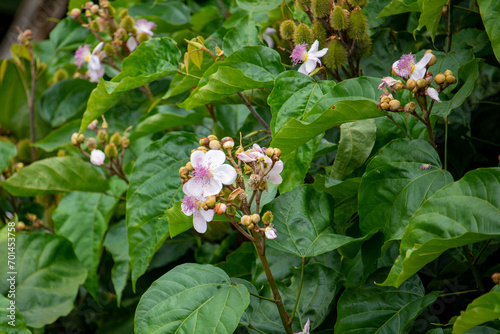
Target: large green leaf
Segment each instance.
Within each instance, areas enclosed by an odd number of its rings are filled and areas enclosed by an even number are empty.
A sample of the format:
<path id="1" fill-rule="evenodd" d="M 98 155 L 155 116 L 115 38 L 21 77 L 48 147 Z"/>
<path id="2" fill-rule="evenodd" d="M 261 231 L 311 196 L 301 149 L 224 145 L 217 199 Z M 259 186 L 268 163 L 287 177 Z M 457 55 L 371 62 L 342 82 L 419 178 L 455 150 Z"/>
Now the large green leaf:
<path id="1" fill-rule="evenodd" d="M 443 6 L 446 4 L 447 0 L 420 0 L 418 1 L 421 13 L 418 26 L 416 30 L 420 31 L 425 26 L 431 37 L 433 42 L 436 34 L 438 25 L 442 14 Z"/>
<path id="2" fill-rule="evenodd" d="M 198 333 L 202 334 L 209 333 L 231 334 L 235 330 L 242 315 L 249 304 L 249 293 L 243 284 L 232 284 L 230 279 L 224 271 L 211 265 L 183 264 L 173 269 L 154 282 L 142 297 L 137 308 L 135 319 L 135 333 Z"/>
<path id="3" fill-rule="evenodd" d="M 237 25 L 235 25 L 227 32 L 223 38 L 222 48 L 226 56 L 230 55 L 239 49 L 248 46 L 257 46 L 262 44 L 258 37 L 258 31 L 256 26 L 256 22 L 252 20 L 250 15 L 246 15 L 240 20 Z"/>
<path id="4" fill-rule="evenodd" d="M 34 143 L 33 146 L 38 147 L 42 149 L 47 152 L 52 152 L 56 150 L 64 147 L 68 150 L 73 149 L 77 151 L 79 150 L 75 147 L 69 148 L 71 145 L 71 137 L 73 133 L 78 132 L 80 127 L 81 121 L 77 119 L 69 122 L 57 129 L 52 131 L 44 138 Z M 86 130 L 83 134 L 87 137 L 95 137 L 95 134 L 90 130 Z"/>
<path id="5" fill-rule="evenodd" d="M 493 50 L 498 61 L 500 61 L 500 25 L 497 18 L 500 14 L 500 2 L 493 0 L 478 0 L 477 4 L 478 4 L 480 11 L 481 17 L 487 33 L 492 45 Z"/>
<path id="6" fill-rule="evenodd" d="M 81 46 L 85 44 L 87 38 L 90 34 L 89 29 L 83 27 L 80 23 L 68 16 L 56 25 L 56 26 L 50 33 L 50 40 L 54 48 L 58 50 L 74 50 Z"/>
<path id="7" fill-rule="evenodd" d="M 335 234 L 332 225 L 333 221 L 332 202 L 328 195 L 323 193 L 318 192 L 310 185 L 302 185 L 280 196 L 264 207 L 263 211 L 271 210 L 275 216 L 273 222 L 278 233 L 278 238 L 274 240 L 269 240 L 267 244 L 271 247 L 291 253 L 301 257 L 310 257 L 331 251 L 354 240 L 355 239 L 346 236 Z"/>
<path id="8" fill-rule="evenodd" d="M 97 277 L 97 269 L 100 262 L 102 250 L 102 242 L 115 206 L 126 187 L 125 182 L 120 179 L 114 179 L 112 183 L 117 183 L 116 197 L 97 193 L 72 192 L 66 195 L 61 201 L 52 216 L 54 221 L 55 229 L 57 234 L 65 237 L 72 242 L 75 253 L 80 261 L 88 272 L 86 287 L 96 297 L 98 286 Z"/>
<path id="9" fill-rule="evenodd" d="M 375 142 L 377 128 L 374 119 L 369 119 L 365 120 L 342 124 L 340 127 L 341 131 L 341 136 L 335 159 L 331 173 L 331 176 L 336 179 L 341 180 L 352 173 L 357 168 L 363 165 L 370 154 Z"/>
<path id="10" fill-rule="evenodd" d="M 69 314 L 73 307 L 73 303 L 78 291 L 79 285 L 85 281 L 87 273 L 75 256 L 70 242 L 62 237 L 46 233 L 23 233 L 16 236 L 16 268 L 17 273 L 16 282 L 16 305 L 28 326 L 38 328 L 55 321 L 60 317 Z M 9 289 L 8 279 L 12 274 L 3 269 L 0 273 L 0 294 L 6 295 Z M 5 250 L 7 249 L 6 231 L 2 231 L 2 239 L 0 246 Z M 5 251 L 1 257 L 2 263 L 7 264 L 7 252 Z"/>
<path id="11" fill-rule="evenodd" d="M 122 220 L 117 224 L 111 227 L 107 233 L 103 245 L 112 255 L 114 262 L 113 268 L 111 272 L 111 277 L 117 298 L 117 304 L 120 305 L 122 292 L 126 285 L 129 268 L 129 257 L 127 235 L 126 221 Z"/>
<path id="12" fill-rule="evenodd" d="M 380 83 L 380 79 L 367 77 L 361 77 L 343 81 L 332 88 L 329 93 L 319 98 L 311 109 L 299 119 L 293 117 L 281 126 L 273 138 L 271 146 L 280 148 L 283 154 L 286 155 L 328 129 L 349 122 L 382 116 L 386 113 L 377 109 L 377 103 L 380 93 L 378 86 Z"/>
<path id="13" fill-rule="evenodd" d="M 169 235 L 168 222 L 163 219 L 157 219 L 164 214 L 165 210 L 171 207 L 174 203 L 182 198 L 182 186 L 178 173 L 179 168 L 185 165 L 189 160 L 191 150 L 199 146 L 197 137 L 193 134 L 171 132 L 160 140 L 153 143 L 141 154 L 135 164 L 130 180 L 129 190 L 127 194 L 127 225 L 132 275 L 132 282 L 134 286 L 137 280 L 145 271 L 154 254 Z"/>
<path id="14" fill-rule="evenodd" d="M 396 261 L 384 285 L 400 286 L 407 279 L 427 264 L 435 259 L 448 249 L 498 237 L 500 233 L 497 227 L 500 220 L 500 168 L 476 169 L 468 173 L 461 179 L 437 192 L 425 202 L 412 217 L 404 234 L 400 246 L 400 255 Z"/>
<path id="15" fill-rule="evenodd" d="M 285 69 L 281 63 L 279 54 L 274 50 L 266 47 L 258 46 L 249 46 L 241 49 L 233 53 L 222 62 L 217 62 L 205 71 L 197 87 L 185 101 L 180 106 L 186 109 L 190 109 L 220 100 L 236 93 L 251 89 L 264 88 L 273 88 L 275 77 Z"/>
<path id="16" fill-rule="evenodd" d="M 31 331 L 27 329 L 26 323 L 15 305 L 15 300 L 14 296 L 8 299 L 0 294 L 0 307 L 4 312 L 6 309 L 6 314 L 0 320 L 0 333 L 7 334 L 31 334 Z M 14 304 L 11 303 L 14 302 Z"/>
<path id="17" fill-rule="evenodd" d="M 9 166 L 9 162 L 11 158 L 17 155 L 17 150 L 15 145 L 8 141 L 1 141 L 0 139 L 0 171 L 2 171 L 7 167 Z"/>
<path id="18" fill-rule="evenodd" d="M 34 196 L 42 194 L 77 191 L 90 192 L 106 192 L 109 186 L 107 181 L 101 173 L 89 163 L 83 161 L 77 157 L 55 157 L 38 161 L 22 169 L 1 184 L 8 192 L 15 196 Z"/>
<path id="19" fill-rule="evenodd" d="M 393 15 L 409 12 L 420 12 L 419 3 L 418 5 L 418 0 L 393 0 L 378 14 L 377 18 Z"/>
<path id="20" fill-rule="evenodd" d="M 408 333 L 415 319 L 423 310 L 434 302 L 440 293 L 434 292 L 426 295 L 424 287 L 419 277 L 415 275 L 398 289 L 391 287 L 382 287 L 376 285 L 377 280 L 383 278 L 380 272 L 371 276 L 363 287 L 357 288 L 349 288 L 344 291 L 339 300 L 337 308 L 337 322 L 335 326 L 335 332 L 344 333 L 348 332 L 359 333 L 378 333 L 383 334 L 402 333 L 400 334 Z"/>
<path id="21" fill-rule="evenodd" d="M 424 201 L 437 191 L 454 180 L 448 171 L 442 169 L 439 157 L 435 149 L 427 142 L 423 140 L 410 140 L 405 138 L 394 140 L 381 149 L 368 165 L 359 189 L 359 204 L 360 228 L 365 233 L 375 230 L 379 230 L 384 233 L 386 240 L 400 239 L 411 217 Z M 431 164 L 430 169 L 423 169 L 421 164 Z"/>
<path id="22" fill-rule="evenodd" d="M 67 79 L 57 83 L 45 90 L 40 100 L 40 114 L 43 119 L 54 127 L 57 127 L 76 117 L 81 116 L 85 110 L 87 101 L 92 91 L 96 86 L 96 85 L 86 80 L 78 79 Z"/>
<path id="23" fill-rule="evenodd" d="M 263 11 L 267 12 L 277 8 L 281 5 L 282 1 L 280 0 L 274 0 L 270 1 L 262 0 L 237 0 L 236 2 L 238 6 L 239 7 L 247 11 Z"/>
<path id="24" fill-rule="evenodd" d="M 453 334 L 462 334 L 475 327 L 484 323 L 498 319 L 500 319 L 500 286 L 497 285 L 489 292 L 476 299 L 468 305 L 466 310 L 462 312 L 460 316 L 456 320 L 453 326 Z"/>
<path id="25" fill-rule="evenodd" d="M 153 5 L 145 3 L 141 4 L 135 4 L 129 8 L 129 14 L 135 17 L 143 18 L 154 22 L 158 25 L 154 31 L 156 33 L 168 32 L 170 33 L 174 31 L 187 28 L 191 25 L 190 8 L 180 1 L 169 1 L 167 2 L 158 2 Z"/>
<path id="26" fill-rule="evenodd" d="M 252 242 L 245 242 L 233 252 L 227 255 L 226 261 L 216 264 L 217 267 L 223 269 L 230 277 L 235 278 L 239 278 L 247 280 L 251 280 L 252 274 L 252 268 L 254 267 L 256 254 L 255 247 Z"/>

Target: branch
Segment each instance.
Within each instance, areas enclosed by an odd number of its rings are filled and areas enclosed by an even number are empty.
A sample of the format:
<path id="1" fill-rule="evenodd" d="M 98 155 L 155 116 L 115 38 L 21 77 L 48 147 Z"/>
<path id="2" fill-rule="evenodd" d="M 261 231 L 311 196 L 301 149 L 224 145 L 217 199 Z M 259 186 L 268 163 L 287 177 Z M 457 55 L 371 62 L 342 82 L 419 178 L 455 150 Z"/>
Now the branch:
<path id="1" fill-rule="evenodd" d="M 239 92 L 238 95 L 240 98 L 245 104 L 252 114 L 263 127 L 271 134 L 271 130 L 270 127 L 265 121 L 258 113 L 253 107 L 246 97 L 245 97 L 243 93 Z"/>

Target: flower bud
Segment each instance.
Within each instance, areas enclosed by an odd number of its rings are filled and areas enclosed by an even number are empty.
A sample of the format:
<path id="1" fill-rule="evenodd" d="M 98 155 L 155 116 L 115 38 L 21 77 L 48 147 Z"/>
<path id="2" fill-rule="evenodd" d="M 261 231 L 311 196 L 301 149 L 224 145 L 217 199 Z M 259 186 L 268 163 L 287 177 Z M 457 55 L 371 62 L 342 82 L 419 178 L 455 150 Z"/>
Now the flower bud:
<path id="1" fill-rule="evenodd" d="M 128 9 L 123 9 L 125 10 L 120 11 L 119 16 L 120 19 L 122 19 L 127 16 L 128 16 Z"/>
<path id="2" fill-rule="evenodd" d="M 25 229 L 26 227 L 25 223 L 21 221 L 19 221 L 16 226 L 16 230 L 21 231 Z"/>
<path id="3" fill-rule="evenodd" d="M 193 167 L 191 162 L 189 161 L 188 161 L 185 166 L 189 171 L 193 171 L 194 169 L 194 167 Z"/>
<path id="4" fill-rule="evenodd" d="M 104 46 L 103 51 L 104 49 L 104 51 L 108 57 L 113 56 L 114 52 L 113 46 L 109 43 L 106 43 Z"/>
<path id="5" fill-rule="evenodd" d="M 121 20 L 120 24 L 120 28 L 121 27 L 127 31 L 127 32 L 131 32 L 134 28 L 135 23 L 134 19 L 130 16 L 126 16 Z"/>
<path id="6" fill-rule="evenodd" d="M 441 73 L 437 74 L 434 78 L 434 82 L 435 80 L 436 84 L 440 85 L 444 83 L 446 79 L 445 75 Z"/>
<path id="7" fill-rule="evenodd" d="M 446 76 L 446 80 L 449 84 L 453 84 L 457 82 L 456 78 L 452 75 L 448 75 Z"/>
<path id="8" fill-rule="evenodd" d="M 382 103 L 386 102 L 384 103 L 389 103 L 392 99 L 392 97 L 385 95 L 386 96 L 381 96 L 380 98 L 380 102 Z"/>
<path id="9" fill-rule="evenodd" d="M 444 73 L 445 76 L 453 76 L 453 72 L 450 70 L 446 70 Z"/>
<path id="10" fill-rule="evenodd" d="M 59 157 L 63 157 L 67 155 L 66 154 L 64 150 L 58 150 L 57 152 L 57 156 Z"/>
<path id="11" fill-rule="evenodd" d="M 272 223 L 273 219 L 273 215 L 271 211 L 266 211 L 262 217 L 262 220 L 265 225 L 268 225 Z"/>
<path id="12" fill-rule="evenodd" d="M 282 153 L 280 149 L 276 148 L 274 148 L 274 155 L 278 158 L 280 157 Z"/>
<path id="13" fill-rule="evenodd" d="M 306 43 L 307 44 L 311 44 L 314 42 L 314 38 L 313 34 L 311 30 L 306 24 L 302 23 L 297 26 L 297 27 L 294 34 L 294 41 L 295 45 Z"/>
<path id="14" fill-rule="evenodd" d="M 224 137 L 223 139 L 222 137 L 221 143 L 224 149 L 228 150 L 232 150 L 232 149 L 234 146 L 234 140 L 230 137 Z"/>
<path id="15" fill-rule="evenodd" d="M 85 138 L 86 137 L 82 134 L 80 134 L 77 139 L 78 143 L 78 144 L 82 144 L 84 142 Z"/>
<path id="16" fill-rule="evenodd" d="M 202 146 L 201 146 L 197 148 L 198 151 L 202 151 L 203 153 L 207 153 L 208 151 L 208 149 L 206 147 Z"/>
<path id="17" fill-rule="evenodd" d="M 218 140 L 218 138 L 214 135 L 212 134 L 207 137 L 209 141 Z"/>
<path id="18" fill-rule="evenodd" d="M 85 9 L 90 10 L 90 8 L 95 4 L 91 1 L 89 1 L 85 3 Z"/>
<path id="19" fill-rule="evenodd" d="M 389 106 L 392 112 L 393 111 L 398 111 L 401 105 L 400 101 L 395 99 L 391 101 L 390 100 Z"/>
<path id="20" fill-rule="evenodd" d="M 219 150 L 221 147 L 221 145 L 219 141 L 217 140 L 211 140 L 209 144 L 209 148 L 213 150 Z"/>
<path id="21" fill-rule="evenodd" d="M 421 78 L 417 80 L 416 83 L 419 88 L 425 88 L 427 85 L 427 81 L 425 79 Z"/>
<path id="22" fill-rule="evenodd" d="M 137 36 L 137 40 L 139 43 L 140 44 L 145 42 L 149 40 L 150 38 L 148 34 L 149 33 L 144 32 L 142 33 Z"/>
<path id="23" fill-rule="evenodd" d="M 123 138 L 122 136 L 121 142 L 121 146 L 124 148 L 128 148 L 130 144 L 130 140 L 129 138 L 124 136 Z"/>
<path id="24" fill-rule="evenodd" d="M 385 102 L 384 102 L 380 104 L 380 109 L 384 110 L 388 110 L 390 106 L 389 107 L 389 103 Z"/>
<path id="25" fill-rule="evenodd" d="M 340 41 L 336 39 L 330 41 L 327 52 L 323 59 L 326 66 L 333 70 L 340 68 L 346 61 L 348 56 L 348 51 L 344 47 Z"/>
<path id="26" fill-rule="evenodd" d="M 91 30 L 95 31 L 99 31 L 100 29 L 99 23 L 95 20 L 92 20 L 90 26 Z"/>
<path id="27" fill-rule="evenodd" d="M 222 203 L 217 203 L 215 206 L 214 210 L 216 214 L 221 215 L 225 213 L 227 208 L 226 204 Z"/>
<path id="28" fill-rule="evenodd" d="M 330 0 L 311 0 L 311 4 L 310 9 L 315 17 L 318 18 L 323 18 L 328 16 L 330 12 L 332 4 Z"/>
<path id="29" fill-rule="evenodd" d="M 216 196 L 212 195 L 211 196 L 207 196 L 207 198 L 206 202 L 208 207 L 213 209 L 216 204 Z"/>
<path id="30" fill-rule="evenodd" d="M 279 28 L 281 38 L 285 40 L 292 40 L 294 36 L 296 28 L 295 22 L 292 20 L 286 20 L 281 23 L 280 28 L 280 30 Z"/>
<path id="31" fill-rule="evenodd" d="M 199 140 L 199 145 L 202 146 L 208 147 L 210 140 L 207 138 L 204 137 Z"/>
<path id="32" fill-rule="evenodd" d="M 112 143 L 111 143 L 106 146 L 105 151 L 106 156 L 111 159 L 115 158 L 117 154 L 117 147 Z"/>
<path id="33" fill-rule="evenodd" d="M 236 208 L 233 206 L 227 206 L 225 214 L 226 213 L 227 215 L 234 216 L 236 212 Z"/>
<path id="34" fill-rule="evenodd" d="M 407 103 L 404 107 L 404 111 L 407 112 L 414 112 L 412 111 L 416 110 L 417 106 L 415 102 L 411 102 Z"/>
<path id="35" fill-rule="evenodd" d="M 75 8 L 71 10 L 70 17 L 74 20 L 76 20 L 79 16 L 80 18 L 81 12 L 81 10 L 77 8 Z"/>
<path id="36" fill-rule="evenodd" d="M 90 10 L 92 14 L 97 15 L 99 14 L 99 6 L 95 4 L 91 6 Z"/>
<path id="37" fill-rule="evenodd" d="M 73 146 L 78 146 L 78 133 L 73 133 L 71 138 L 71 142 Z"/>
<path id="38" fill-rule="evenodd" d="M 94 138 L 88 138 L 86 144 L 87 147 L 91 152 L 92 150 L 97 148 L 97 146 L 96 142 Z"/>
<path id="39" fill-rule="evenodd" d="M 102 129 L 98 131 L 97 137 L 100 142 L 103 143 L 107 142 L 108 138 L 108 136 L 107 132 L 103 129 Z"/>
<path id="40" fill-rule="evenodd" d="M 249 215 L 245 215 L 241 217 L 241 222 L 243 225 L 248 227 L 252 222 L 251 217 Z"/>
<path id="41" fill-rule="evenodd" d="M 266 154 L 269 158 L 273 158 L 272 157 L 274 154 L 274 149 L 270 147 L 269 146 L 266 150 L 265 154 L 266 152 Z"/>
<path id="42" fill-rule="evenodd" d="M 437 59 L 435 55 L 433 54 L 430 60 L 426 66 L 428 68 L 433 65 L 437 62 Z"/>
<path id="43" fill-rule="evenodd" d="M 500 282 L 500 273 L 496 273 L 492 274 L 491 278 L 492 280 L 495 284 L 499 284 Z"/>
<path id="44" fill-rule="evenodd" d="M 429 53 L 434 54 L 433 50 L 429 49 L 427 50 L 426 50 L 424 54 L 428 54 Z"/>
<path id="45" fill-rule="evenodd" d="M 367 19 L 365 15 L 361 11 L 359 7 L 358 7 L 352 11 L 349 18 L 349 26 L 347 32 L 348 37 L 358 40 L 358 39 L 362 39 L 365 35 L 368 29 Z"/>
<path id="46" fill-rule="evenodd" d="M 181 178 L 186 179 L 189 174 L 189 170 L 185 167 L 181 167 L 179 170 L 179 174 Z"/>
<path id="47" fill-rule="evenodd" d="M 349 24 L 348 18 L 349 16 L 349 12 L 343 9 L 339 6 L 335 6 L 335 7 L 332 11 L 330 18 L 330 25 L 333 29 L 338 30 L 344 30 L 348 28 Z"/>
<path id="48" fill-rule="evenodd" d="M 20 162 L 17 163 L 13 165 L 15 166 L 13 166 L 15 171 L 18 172 L 24 167 L 24 163 Z"/>
<path id="49" fill-rule="evenodd" d="M 118 132 L 116 132 L 111 136 L 110 141 L 112 143 L 117 147 L 119 147 L 121 144 L 121 137 Z"/>
<path id="50" fill-rule="evenodd" d="M 59 69 L 55 72 L 55 73 L 52 80 L 54 84 L 65 79 L 69 78 L 69 73 L 63 68 Z"/>
<path id="51" fill-rule="evenodd" d="M 260 221 L 260 215 L 258 214 L 253 214 L 250 216 L 253 223 L 256 224 Z"/>

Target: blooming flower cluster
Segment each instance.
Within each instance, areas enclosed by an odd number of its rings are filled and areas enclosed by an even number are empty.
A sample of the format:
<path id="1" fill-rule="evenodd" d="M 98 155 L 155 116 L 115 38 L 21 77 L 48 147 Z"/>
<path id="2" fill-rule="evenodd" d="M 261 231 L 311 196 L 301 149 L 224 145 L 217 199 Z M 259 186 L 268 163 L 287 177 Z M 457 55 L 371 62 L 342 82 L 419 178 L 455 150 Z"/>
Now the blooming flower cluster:
<path id="1" fill-rule="evenodd" d="M 106 53 L 101 50 L 105 42 L 100 42 L 94 49 L 91 53 L 90 50 L 90 44 L 85 44 L 84 46 L 80 46 L 75 53 L 74 59 L 78 69 L 80 69 L 83 64 L 87 62 L 89 81 L 92 82 L 98 82 L 100 78 L 104 75 L 105 69 L 101 62 L 104 57 L 106 57 Z"/>
<path id="2" fill-rule="evenodd" d="M 156 25 L 154 22 L 145 20 L 146 19 L 140 19 L 136 21 L 134 26 L 136 30 L 137 31 L 135 36 L 130 36 L 128 39 L 126 44 L 131 53 L 132 52 L 136 49 L 139 44 L 139 42 L 136 36 L 140 36 L 141 34 L 145 34 L 149 38 L 153 37 L 154 34 L 152 30 L 156 29 Z"/>
<path id="3" fill-rule="evenodd" d="M 320 58 L 324 56 L 328 52 L 328 47 L 318 51 L 319 45 L 318 39 L 312 45 L 310 49 L 307 52 L 307 44 L 305 43 L 296 45 L 291 55 L 292 61 L 294 65 L 301 63 L 303 64 L 298 68 L 298 72 L 308 75 L 317 67 L 317 64 L 321 64 Z"/>

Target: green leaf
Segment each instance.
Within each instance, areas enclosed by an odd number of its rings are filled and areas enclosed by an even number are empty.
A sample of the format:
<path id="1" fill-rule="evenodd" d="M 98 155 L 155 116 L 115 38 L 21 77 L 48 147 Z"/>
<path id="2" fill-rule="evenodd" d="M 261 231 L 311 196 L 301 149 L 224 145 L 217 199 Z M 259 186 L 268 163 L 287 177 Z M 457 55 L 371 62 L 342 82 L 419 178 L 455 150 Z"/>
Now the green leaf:
<path id="1" fill-rule="evenodd" d="M 285 156 L 280 157 L 285 167 L 281 174 L 283 181 L 279 186 L 280 193 L 282 194 L 304 183 L 304 180 L 313 159 L 320 140 L 323 135 L 319 135 L 319 136 L 298 148 L 294 151 Z"/>
<path id="2" fill-rule="evenodd" d="M 15 145 L 8 141 L 0 141 L 0 171 L 2 171 L 7 167 L 9 166 L 9 162 L 11 158 L 17 155 L 17 149 Z"/>
<path id="3" fill-rule="evenodd" d="M 378 117 L 386 114 L 385 112 L 378 110 L 377 105 L 378 98 L 380 94 L 378 87 L 381 79 L 366 77 L 361 77 L 343 81 L 332 88 L 329 93 L 319 98 L 312 108 L 299 119 L 293 117 L 281 126 L 273 138 L 271 146 L 276 147 L 281 149 L 283 155 L 286 155 L 326 130 L 344 123 L 365 119 Z"/>
<path id="4" fill-rule="evenodd" d="M 51 132 L 44 138 L 34 143 L 33 146 L 38 147 L 42 149 L 47 152 L 52 152 L 65 146 L 71 145 L 71 138 L 72 134 L 79 131 L 81 120 L 75 120 L 69 122 L 57 129 Z M 90 130 L 86 130 L 84 133 L 85 136 L 91 136 L 92 132 Z"/>
<path id="5" fill-rule="evenodd" d="M 398 289 L 391 287 L 380 287 L 374 283 L 384 276 L 375 274 L 368 279 L 366 284 L 360 288 L 349 288 L 344 291 L 339 300 L 338 305 L 337 322 L 335 326 L 335 332 L 343 333 L 350 332 L 390 334 L 391 333 L 409 333 L 412 325 L 415 320 L 420 313 L 437 299 L 439 292 L 435 292 L 425 295 L 425 290 L 420 278 L 416 275 L 406 282 Z"/>
<path id="6" fill-rule="evenodd" d="M 374 119 L 370 119 L 343 124 L 340 126 L 341 132 L 341 136 L 335 159 L 331 173 L 331 176 L 336 179 L 341 180 L 352 173 L 356 169 L 364 164 L 370 153 L 375 143 L 377 128 Z"/>
<path id="7" fill-rule="evenodd" d="M 451 174 L 442 168 L 439 157 L 435 149 L 427 142 L 423 140 L 410 140 L 405 138 L 394 140 L 381 149 L 369 164 L 362 178 L 359 190 L 359 203 L 360 229 L 365 233 L 375 230 L 379 230 L 384 233 L 385 240 L 396 240 L 400 239 L 411 217 L 420 206 L 434 193 L 453 181 Z M 422 164 L 431 164 L 431 169 L 422 169 Z"/>
<path id="8" fill-rule="evenodd" d="M 192 218 L 185 215 L 182 211 L 181 207 L 182 201 L 177 201 L 169 208 L 165 212 L 166 217 L 168 222 L 168 228 L 171 239 L 178 235 L 188 230 L 193 227 L 193 223 Z"/>
<path id="9" fill-rule="evenodd" d="M 500 319 L 500 287 L 497 285 L 489 292 L 481 296 L 470 303 L 465 311 L 462 311 L 460 316 L 456 320 L 453 326 L 453 334 L 462 334 L 475 327 L 484 323 L 498 319 Z"/>
<path id="10" fill-rule="evenodd" d="M 78 79 L 67 79 L 57 83 L 45 90 L 40 100 L 40 114 L 43 119 L 54 127 L 57 127 L 67 122 L 69 120 L 82 115 L 85 109 L 87 101 L 92 91 L 96 86 L 96 85 L 86 80 Z"/>
<path id="11" fill-rule="evenodd" d="M 390 4 L 389 4 L 378 14 L 377 18 L 379 18 L 399 14 L 409 12 L 420 12 L 420 8 L 417 0 L 392 0 Z"/>
<path id="12" fill-rule="evenodd" d="M 274 214 L 274 218 L 273 222 L 278 233 L 278 238 L 266 242 L 270 247 L 294 254 L 301 257 L 310 257 L 331 251 L 354 240 L 355 239 L 345 236 L 335 234 L 332 226 L 333 206 L 328 195 L 315 191 L 313 187 L 309 185 L 302 185 L 280 196 L 264 207 L 263 211 L 271 210 Z"/>
<path id="13" fill-rule="evenodd" d="M 101 258 L 103 238 L 116 205 L 121 194 L 124 190 L 124 181 L 120 180 L 120 191 L 116 192 L 116 197 L 95 193 L 72 192 L 64 196 L 53 214 L 54 225 L 57 234 L 65 237 L 72 242 L 75 253 L 85 269 L 88 271 L 86 286 L 90 293 L 95 297 L 97 296 L 98 283 L 97 278 L 97 269 Z"/>
<path id="14" fill-rule="evenodd" d="M 190 8 L 180 1 L 169 1 L 167 2 L 157 2 L 152 5 L 146 3 L 140 4 L 136 4 L 130 7 L 128 11 L 131 16 L 143 18 L 154 22 L 158 25 L 154 31 L 156 33 L 169 32 L 169 33 L 190 27 L 191 23 Z"/>
<path id="15" fill-rule="evenodd" d="M 127 232 L 126 221 L 122 220 L 117 224 L 111 227 L 107 233 L 103 245 L 112 255 L 114 262 L 113 268 L 111 272 L 111 277 L 117 298 L 117 305 L 120 306 L 121 298 L 123 290 L 126 286 L 129 269 L 129 257 L 127 237 Z"/>
<path id="16" fill-rule="evenodd" d="M 140 121 L 137 125 L 133 127 L 133 131 L 129 137 L 133 141 L 144 136 L 165 130 L 185 125 L 201 124 L 205 115 L 193 110 L 186 110 L 170 105 L 161 105 L 156 108 L 156 113 L 152 113 Z"/>
<path id="17" fill-rule="evenodd" d="M 153 143 L 141 154 L 136 162 L 130 179 L 129 190 L 127 194 L 127 225 L 129 245 L 129 253 L 131 261 L 132 282 L 134 287 L 137 280 L 145 271 L 154 254 L 160 247 L 169 235 L 169 226 L 167 221 L 158 218 L 164 215 L 165 210 L 173 206 L 174 202 L 182 199 L 182 186 L 178 173 L 179 168 L 185 165 L 190 160 L 190 151 L 199 146 L 197 136 L 193 134 L 171 132 L 160 140 Z"/>
<path id="18" fill-rule="evenodd" d="M 140 300 L 135 317 L 135 332 L 147 334 L 159 332 L 166 333 L 212 333 L 229 334 L 234 332 L 243 313 L 249 304 L 249 293 L 243 284 L 232 284 L 230 279 L 224 271 L 211 265 L 184 264 L 174 268 L 152 284 Z"/>
<path id="19" fill-rule="evenodd" d="M 415 36 L 416 31 L 420 31 L 425 26 L 430 35 L 433 42 L 436 34 L 438 25 L 442 14 L 443 6 L 445 6 L 448 0 L 419 0 L 418 2 L 421 13 L 418 26 L 414 31 Z"/>
<path id="20" fill-rule="evenodd" d="M 270 247 L 266 248 L 266 257 L 268 260 L 269 265 L 274 278 L 277 280 L 283 280 L 287 278 L 290 274 L 290 267 L 297 267 L 301 265 L 301 257 L 288 253 L 284 253 L 280 250 Z M 256 261 L 256 264 L 253 281 L 257 286 L 267 282 L 267 279 L 264 270 L 260 261 Z"/>
<path id="21" fill-rule="evenodd" d="M 236 93 L 251 89 L 264 88 L 273 88 L 275 77 L 285 69 L 281 63 L 279 54 L 274 50 L 266 47 L 258 46 L 249 46 L 241 49 L 233 53 L 222 62 L 216 62 L 206 70 L 196 88 L 191 94 L 180 106 L 186 109 L 190 109 L 217 101 Z"/>
<path id="22" fill-rule="evenodd" d="M 21 233 L 16 236 L 16 268 L 17 272 L 16 287 L 16 306 L 29 327 L 37 328 L 52 323 L 62 316 L 67 316 L 74 307 L 73 303 L 78 291 L 79 285 L 85 281 L 87 273 L 75 256 L 70 242 L 62 237 L 46 233 Z M 9 289 L 7 278 L 11 276 L 3 269 L 0 273 L 0 294 L 6 295 Z M 6 238 L 0 242 L 2 249 L 7 249 L 7 233 L 2 230 L 2 238 Z M 7 263 L 7 252 L 2 252 L 2 263 Z"/>
<path id="23" fill-rule="evenodd" d="M 223 269 L 230 277 L 235 278 L 239 278 L 247 280 L 251 280 L 252 274 L 252 267 L 254 266 L 255 262 L 256 253 L 255 248 L 252 242 L 245 242 L 233 252 L 226 257 L 226 261 L 216 264 L 216 267 Z"/>
<path id="24" fill-rule="evenodd" d="M 257 46 L 262 44 L 258 37 L 258 32 L 255 21 L 251 19 L 250 15 L 243 17 L 238 24 L 231 28 L 225 35 L 223 39 L 222 48 L 226 56 L 228 56 L 240 49 L 247 46 Z"/>
<path id="25" fill-rule="evenodd" d="M 435 259 L 448 249 L 498 237 L 500 233 L 496 227 L 500 217 L 500 168 L 486 168 L 471 171 L 458 181 L 451 184 L 437 192 L 425 202 L 421 206 L 411 218 L 401 241 L 400 254 L 387 279 L 382 285 L 398 286 L 427 264 Z"/>
<path id="26" fill-rule="evenodd" d="M 101 173 L 89 163 L 83 161 L 77 157 L 54 157 L 35 162 L 16 173 L 1 184 L 8 192 L 15 196 L 32 196 L 62 192 L 80 191 L 85 192 L 105 192 L 109 186 L 107 181 Z"/>
<path id="27" fill-rule="evenodd" d="M 81 9 L 82 7 L 86 2 L 85 0 L 70 0 L 68 6 L 68 10 L 70 11 L 75 8 Z"/>
<path id="28" fill-rule="evenodd" d="M 50 31 L 49 37 L 54 49 L 59 50 L 76 50 L 80 46 L 84 45 L 90 33 L 89 29 L 83 27 L 80 23 L 68 16 L 59 22 L 51 32 Z"/>
<path id="29" fill-rule="evenodd" d="M 267 12 L 272 11 L 272 10 L 277 8 L 281 5 L 282 1 L 280 0 L 273 0 L 269 1 L 263 0 L 237 0 L 236 2 L 238 6 L 239 7 L 244 10 L 252 12 L 264 11 Z"/>
<path id="30" fill-rule="evenodd" d="M 31 331 L 27 327 L 25 322 L 19 311 L 15 305 L 15 298 L 7 298 L 1 295 L 0 296 L 0 307 L 6 314 L 1 318 L 0 323 L 0 332 L 4 334 L 31 334 Z M 11 303 L 14 302 L 14 304 Z"/>
<path id="31" fill-rule="evenodd" d="M 495 54 L 497 61 L 500 61 L 500 26 L 497 19 L 500 14 L 500 2 L 493 0 L 478 0 L 477 4 L 478 4 L 481 17 L 487 33 L 492 45 L 493 50 Z"/>

